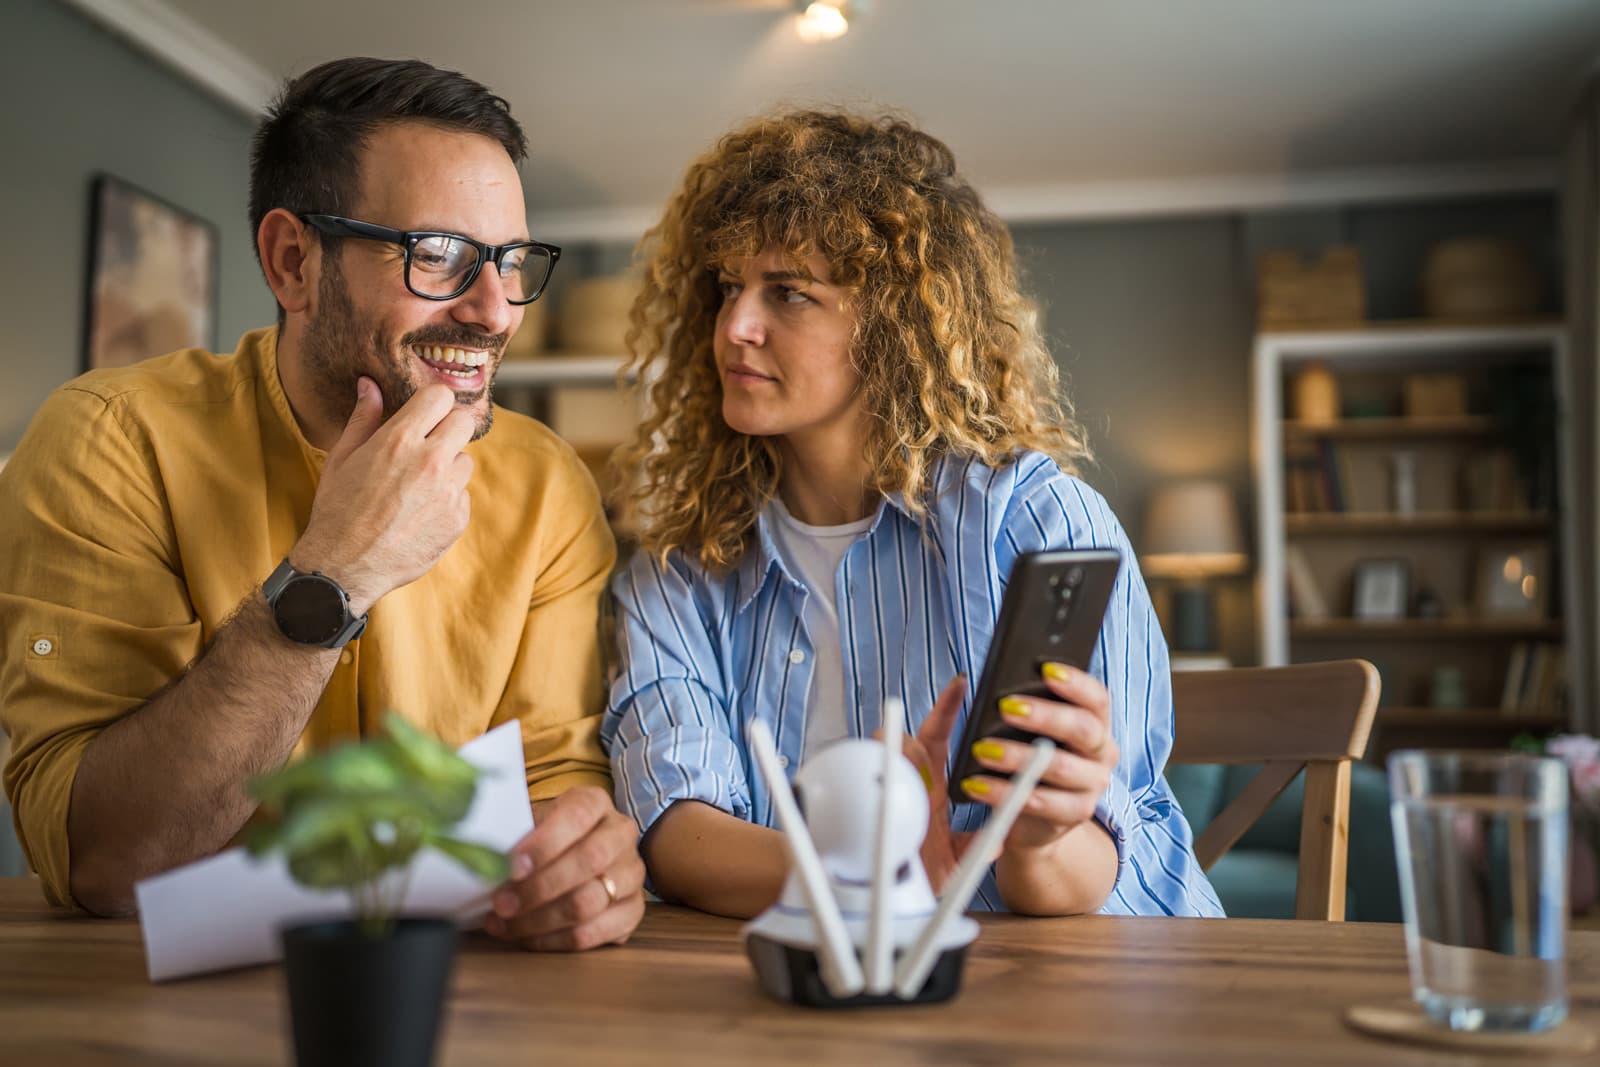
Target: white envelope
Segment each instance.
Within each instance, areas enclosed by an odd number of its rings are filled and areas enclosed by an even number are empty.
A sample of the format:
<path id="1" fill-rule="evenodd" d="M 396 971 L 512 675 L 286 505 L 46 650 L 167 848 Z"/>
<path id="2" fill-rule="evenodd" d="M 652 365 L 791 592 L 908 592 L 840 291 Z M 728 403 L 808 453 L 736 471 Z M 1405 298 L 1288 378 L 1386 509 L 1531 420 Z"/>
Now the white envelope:
<path id="1" fill-rule="evenodd" d="M 354 908 L 346 892 L 307 889 L 293 883 L 281 854 L 254 859 L 240 847 L 142 881 L 135 886 L 151 982 L 280 959 L 279 928 L 289 922 L 318 918 L 352 917 Z M 460 747 L 460 754 L 484 771 L 469 813 L 455 829 L 456 837 L 506 851 L 533 828 L 519 722 L 511 721 Z M 455 915 L 466 926 L 486 914 L 492 889 L 452 861 L 431 850 L 424 850 L 416 859 L 402 912 Z"/>

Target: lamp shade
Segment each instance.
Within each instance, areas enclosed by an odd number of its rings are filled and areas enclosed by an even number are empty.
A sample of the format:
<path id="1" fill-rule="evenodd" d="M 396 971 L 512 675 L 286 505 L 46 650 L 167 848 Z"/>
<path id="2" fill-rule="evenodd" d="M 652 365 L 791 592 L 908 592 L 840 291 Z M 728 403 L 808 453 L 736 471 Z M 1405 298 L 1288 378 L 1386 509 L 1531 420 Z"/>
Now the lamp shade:
<path id="1" fill-rule="evenodd" d="M 1156 576 L 1194 578 L 1243 573 L 1248 566 L 1242 529 L 1230 489 L 1219 481 L 1200 480 L 1175 483 L 1158 488 L 1151 496 L 1146 518 L 1144 546 L 1141 562 L 1146 573 Z"/>

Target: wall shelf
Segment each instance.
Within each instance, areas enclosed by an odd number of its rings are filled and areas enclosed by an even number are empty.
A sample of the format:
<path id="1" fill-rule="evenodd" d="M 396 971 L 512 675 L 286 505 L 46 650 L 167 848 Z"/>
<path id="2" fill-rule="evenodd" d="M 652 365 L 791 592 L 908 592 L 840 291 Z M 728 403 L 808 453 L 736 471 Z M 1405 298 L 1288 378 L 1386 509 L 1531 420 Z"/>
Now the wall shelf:
<path id="1" fill-rule="evenodd" d="M 1548 534 L 1553 528 L 1553 518 L 1546 513 L 1530 512 L 1420 512 L 1407 515 L 1377 512 L 1313 512 L 1285 514 L 1284 531 L 1291 536 L 1361 536 L 1375 534 Z"/>
<path id="2" fill-rule="evenodd" d="M 1288 634 L 1295 639 L 1322 640 L 1437 640 L 1500 639 L 1561 640 L 1564 624 L 1555 620 L 1435 619 L 1367 620 L 1350 618 L 1291 619 Z"/>
<path id="3" fill-rule="evenodd" d="M 1489 436 L 1500 431 L 1500 422 L 1492 416 L 1482 414 L 1440 418 L 1396 417 L 1348 418 L 1330 424 L 1305 423 L 1295 420 L 1285 420 L 1283 427 L 1285 439 L 1291 441 L 1306 441 L 1324 439 L 1381 441 L 1420 438 Z"/>
<path id="4" fill-rule="evenodd" d="M 615 385 L 619 374 L 628 357 L 613 355 L 581 355 L 548 354 L 530 359 L 503 360 L 495 379 L 495 385 L 510 386 Z"/>

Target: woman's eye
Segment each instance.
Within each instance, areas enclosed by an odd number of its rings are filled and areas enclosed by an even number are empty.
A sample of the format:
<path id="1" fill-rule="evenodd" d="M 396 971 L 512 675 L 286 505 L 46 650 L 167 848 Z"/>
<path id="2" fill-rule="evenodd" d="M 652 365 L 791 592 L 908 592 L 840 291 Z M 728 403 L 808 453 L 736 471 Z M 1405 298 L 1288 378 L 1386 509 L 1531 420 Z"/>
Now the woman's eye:
<path id="1" fill-rule="evenodd" d="M 811 298 L 800 290 L 786 286 L 779 289 L 779 300 L 786 304 L 797 305 L 809 302 Z"/>
<path id="2" fill-rule="evenodd" d="M 737 297 L 740 288 L 738 283 L 730 281 L 718 281 L 718 288 L 721 295 L 724 300 L 731 300 Z"/>

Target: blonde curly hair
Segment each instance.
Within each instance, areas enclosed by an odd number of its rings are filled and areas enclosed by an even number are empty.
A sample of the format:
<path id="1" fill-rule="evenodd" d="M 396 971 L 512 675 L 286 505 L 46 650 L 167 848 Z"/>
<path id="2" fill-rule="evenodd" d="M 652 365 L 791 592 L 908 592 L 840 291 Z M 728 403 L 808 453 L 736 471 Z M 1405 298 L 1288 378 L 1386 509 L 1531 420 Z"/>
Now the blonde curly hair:
<path id="1" fill-rule="evenodd" d="M 824 110 L 798 110 L 762 118 L 732 132 L 692 164 L 661 220 L 640 242 L 638 256 L 648 267 L 629 319 L 630 368 L 649 383 L 647 414 L 636 435 L 616 456 L 624 496 L 637 506 L 642 547 L 661 556 L 680 548 L 714 571 L 734 566 L 747 548 L 758 515 L 777 490 L 782 472 L 778 440 L 737 433 L 721 417 L 722 389 L 712 352 L 721 295 L 716 271 L 775 246 L 795 262 L 820 253 L 855 320 L 850 350 L 868 414 L 869 485 L 881 493 L 901 493 L 910 512 L 923 515 L 930 500 L 933 464 L 946 455 L 965 455 L 999 467 L 1025 449 L 1046 452 L 1073 474 L 1089 453 L 1028 300 L 1021 292 L 1010 233 L 961 176 L 947 146 L 900 118 Z"/>

